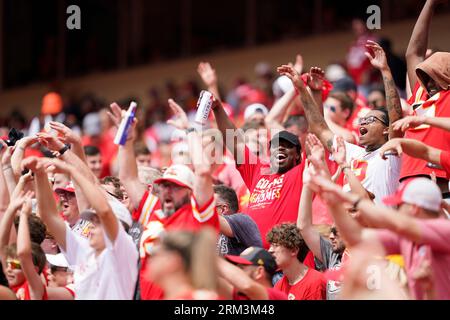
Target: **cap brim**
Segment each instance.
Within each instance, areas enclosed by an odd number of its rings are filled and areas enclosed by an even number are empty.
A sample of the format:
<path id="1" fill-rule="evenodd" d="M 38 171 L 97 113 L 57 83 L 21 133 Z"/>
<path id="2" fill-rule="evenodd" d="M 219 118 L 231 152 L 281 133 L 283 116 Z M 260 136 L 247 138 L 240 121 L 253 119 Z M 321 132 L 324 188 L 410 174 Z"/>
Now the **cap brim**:
<path id="1" fill-rule="evenodd" d="M 73 189 L 57 188 L 56 190 L 55 188 L 55 193 L 75 193 L 75 190 Z"/>
<path id="2" fill-rule="evenodd" d="M 240 256 L 229 255 L 225 255 L 224 257 L 231 262 L 235 264 L 246 265 L 252 265 L 254 264 L 250 261 Z"/>
<path id="3" fill-rule="evenodd" d="M 191 189 L 189 186 L 175 179 L 167 178 L 159 178 L 154 181 L 155 184 L 159 184 L 163 182 L 170 182 L 182 187 L 185 187 Z"/>
<path id="4" fill-rule="evenodd" d="M 404 202 L 403 201 L 401 198 L 402 197 L 398 194 L 393 194 L 395 195 L 388 196 L 382 199 L 383 203 L 389 206 L 395 206 L 399 205 Z"/>

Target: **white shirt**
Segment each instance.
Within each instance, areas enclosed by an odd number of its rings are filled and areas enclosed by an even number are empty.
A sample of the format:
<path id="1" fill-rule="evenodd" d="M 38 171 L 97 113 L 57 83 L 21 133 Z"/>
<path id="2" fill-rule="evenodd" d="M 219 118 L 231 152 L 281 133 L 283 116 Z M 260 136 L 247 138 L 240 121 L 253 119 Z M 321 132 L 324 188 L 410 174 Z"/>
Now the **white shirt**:
<path id="1" fill-rule="evenodd" d="M 396 156 L 391 156 L 387 157 L 387 160 L 383 160 L 377 150 L 368 153 L 364 148 L 345 142 L 347 162 L 351 164 L 351 169 L 361 182 L 365 189 L 373 193 L 375 196 L 374 202 L 378 204 L 382 204 L 382 199 L 387 196 L 395 193 L 399 185 L 399 178 L 401 166 L 401 158 Z M 350 191 L 350 187 L 345 180 L 344 191 Z M 336 140 L 334 138 L 334 145 L 336 144 Z"/>
<path id="2" fill-rule="evenodd" d="M 66 229 L 66 252 L 63 252 L 70 265 L 74 268 L 74 276 L 75 296 L 77 300 L 132 300 L 138 275 L 138 253 L 132 239 L 125 231 L 119 222 L 119 231 L 116 239 L 113 244 L 108 237 L 104 234 L 106 247 L 100 255 L 96 258 L 94 250 L 87 241 L 75 233 L 67 226 Z"/>

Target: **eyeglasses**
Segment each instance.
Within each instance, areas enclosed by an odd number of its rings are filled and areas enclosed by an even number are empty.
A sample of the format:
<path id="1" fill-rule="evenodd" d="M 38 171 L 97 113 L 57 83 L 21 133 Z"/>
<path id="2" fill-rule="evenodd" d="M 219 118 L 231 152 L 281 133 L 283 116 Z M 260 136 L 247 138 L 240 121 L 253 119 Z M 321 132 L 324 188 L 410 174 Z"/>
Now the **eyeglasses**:
<path id="1" fill-rule="evenodd" d="M 68 270 L 68 268 L 67 267 L 63 267 L 57 266 L 52 265 L 50 269 L 52 274 L 53 273 L 54 273 L 58 271 L 67 272 Z"/>
<path id="2" fill-rule="evenodd" d="M 369 117 L 364 117 L 359 119 L 359 125 L 367 125 L 372 123 L 376 121 L 377 120 L 379 121 L 386 126 L 388 126 L 388 124 L 383 120 L 375 116 L 367 116 Z"/>
<path id="3" fill-rule="evenodd" d="M 13 259 L 8 259 L 6 262 L 8 267 L 13 270 L 21 270 L 21 264 L 19 260 Z"/>

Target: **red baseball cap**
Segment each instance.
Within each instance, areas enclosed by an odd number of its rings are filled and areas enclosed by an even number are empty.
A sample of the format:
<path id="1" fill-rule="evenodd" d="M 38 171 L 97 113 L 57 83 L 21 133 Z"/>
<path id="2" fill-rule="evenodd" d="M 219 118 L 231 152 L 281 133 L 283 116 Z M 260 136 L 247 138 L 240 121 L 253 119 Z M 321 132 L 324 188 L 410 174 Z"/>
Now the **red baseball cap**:
<path id="1" fill-rule="evenodd" d="M 74 186 L 72 181 L 71 181 L 63 188 L 58 188 L 54 191 L 57 193 L 62 193 L 66 192 L 71 193 L 75 193 L 75 191 Z"/>

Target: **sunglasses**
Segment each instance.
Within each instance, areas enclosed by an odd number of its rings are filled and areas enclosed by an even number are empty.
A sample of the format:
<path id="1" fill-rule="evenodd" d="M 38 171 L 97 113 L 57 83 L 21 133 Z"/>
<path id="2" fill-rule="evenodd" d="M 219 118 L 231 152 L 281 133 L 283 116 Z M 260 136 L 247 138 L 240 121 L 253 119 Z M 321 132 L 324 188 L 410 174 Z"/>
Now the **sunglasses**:
<path id="1" fill-rule="evenodd" d="M 8 267 L 13 270 L 21 270 L 22 268 L 21 269 L 21 264 L 19 260 L 12 259 L 8 259 L 6 262 Z"/>
<path id="2" fill-rule="evenodd" d="M 388 126 L 388 124 L 383 120 L 375 116 L 367 116 L 369 117 L 360 118 L 359 121 L 359 125 L 366 125 L 371 124 L 378 120 L 379 121 L 386 126 Z"/>

